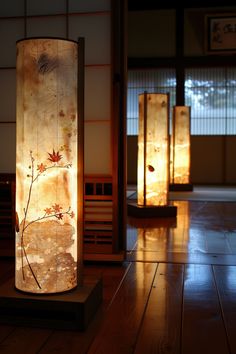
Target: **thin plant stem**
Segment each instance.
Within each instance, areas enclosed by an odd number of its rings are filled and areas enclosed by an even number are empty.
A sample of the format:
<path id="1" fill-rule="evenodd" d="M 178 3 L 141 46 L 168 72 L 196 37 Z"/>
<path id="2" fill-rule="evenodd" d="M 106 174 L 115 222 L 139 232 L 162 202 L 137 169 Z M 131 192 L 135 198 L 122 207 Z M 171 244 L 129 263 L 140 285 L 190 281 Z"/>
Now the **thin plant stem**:
<path id="1" fill-rule="evenodd" d="M 53 217 L 59 218 L 57 217 L 65 215 L 67 215 L 65 214 L 70 215 L 69 210 L 70 212 L 70 206 L 67 211 L 63 212 L 60 212 L 48 215 L 44 214 L 44 216 L 40 217 L 37 219 L 33 220 L 26 225 L 24 229 L 24 232 L 27 228 L 27 227 L 31 225 L 36 222 L 46 219 Z"/>
<path id="2" fill-rule="evenodd" d="M 53 166 L 47 167 L 45 165 L 45 168 L 43 172 L 39 172 L 35 177 L 34 174 L 34 158 L 32 154 L 32 151 L 30 151 L 31 165 L 30 167 L 32 172 L 31 173 L 31 179 L 26 207 L 24 210 L 24 218 L 22 227 L 21 240 L 21 256 L 22 270 L 22 274 L 23 280 L 25 280 L 24 267 L 24 262 L 23 260 L 25 256 L 25 258 L 28 266 L 37 285 L 41 290 L 41 286 L 29 261 L 27 253 L 25 249 L 24 240 L 24 234 L 26 229 L 35 222 L 50 218 L 55 217 L 59 219 L 64 215 L 70 215 L 72 218 L 72 214 L 70 212 L 70 206 L 67 211 L 63 212 L 55 212 L 52 214 L 47 215 L 47 213 L 37 219 L 33 220 L 26 224 L 26 221 L 29 208 L 31 199 L 33 184 L 39 177 L 42 173 L 50 169 L 55 168 L 70 168 L 72 164 L 67 164 L 63 166 L 59 166 L 54 164 Z"/>
<path id="3" fill-rule="evenodd" d="M 25 226 L 27 215 L 30 203 L 32 191 L 32 188 L 34 180 L 34 159 L 32 155 L 32 152 L 30 152 L 31 160 L 31 168 L 32 172 L 31 177 L 31 181 L 29 191 L 28 198 L 25 210 L 25 216 L 23 221 L 21 239 L 21 248 L 23 251 L 26 261 L 35 280 L 39 288 L 41 289 L 41 287 L 33 270 L 28 259 L 28 258 L 24 245 L 24 232 L 27 225 Z M 24 268 L 22 267 L 22 273 L 23 279 L 25 279 L 24 274 Z M 22 260 L 22 265 L 23 267 L 23 259 Z M 23 258 L 23 254 L 22 253 L 22 258 Z"/>

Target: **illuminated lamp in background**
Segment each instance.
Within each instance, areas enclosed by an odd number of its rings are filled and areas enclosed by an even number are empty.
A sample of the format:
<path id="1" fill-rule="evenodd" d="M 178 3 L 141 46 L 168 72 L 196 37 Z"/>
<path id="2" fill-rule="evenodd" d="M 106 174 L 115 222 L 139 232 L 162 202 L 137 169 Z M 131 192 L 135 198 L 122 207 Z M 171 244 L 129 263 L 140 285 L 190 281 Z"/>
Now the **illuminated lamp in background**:
<path id="1" fill-rule="evenodd" d="M 169 216 L 176 216 L 177 208 L 168 204 L 169 178 L 169 94 L 150 93 L 146 93 L 139 95 L 139 124 L 138 147 L 138 163 L 137 186 L 137 203 L 128 203 L 128 214 L 132 216 L 142 217 Z"/>
<path id="2" fill-rule="evenodd" d="M 83 170 L 82 155 L 83 133 L 81 129 L 78 114 L 78 104 L 82 104 L 78 99 L 78 61 L 79 47 L 77 42 L 60 39 L 37 38 L 17 41 L 17 137 L 16 168 L 16 211 L 17 215 L 16 230 L 16 254 L 15 287 L 19 290 L 31 293 L 49 294 L 67 291 L 76 287 L 78 283 L 78 267 L 81 250 L 79 249 L 83 219 L 82 207 L 83 201 Z"/>
<path id="3" fill-rule="evenodd" d="M 170 191 L 189 191 L 194 190 L 190 182 L 190 111 L 191 111 L 189 106 L 174 106 L 173 109 L 172 130 L 171 141 L 171 152 L 170 175 Z"/>

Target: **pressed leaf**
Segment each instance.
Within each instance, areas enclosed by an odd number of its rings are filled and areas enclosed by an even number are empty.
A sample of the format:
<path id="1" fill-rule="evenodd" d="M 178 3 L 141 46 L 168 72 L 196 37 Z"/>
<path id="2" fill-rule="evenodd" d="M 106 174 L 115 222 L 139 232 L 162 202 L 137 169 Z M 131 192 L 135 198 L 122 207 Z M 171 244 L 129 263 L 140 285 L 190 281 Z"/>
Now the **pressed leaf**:
<path id="1" fill-rule="evenodd" d="M 62 159 L 62 155 L 59 154 L 59 151 L 55 152 L 54 148 L 52 153 L 48 153 L 49 157 L 48 160 L 52 162 L 58 162 Z"/>

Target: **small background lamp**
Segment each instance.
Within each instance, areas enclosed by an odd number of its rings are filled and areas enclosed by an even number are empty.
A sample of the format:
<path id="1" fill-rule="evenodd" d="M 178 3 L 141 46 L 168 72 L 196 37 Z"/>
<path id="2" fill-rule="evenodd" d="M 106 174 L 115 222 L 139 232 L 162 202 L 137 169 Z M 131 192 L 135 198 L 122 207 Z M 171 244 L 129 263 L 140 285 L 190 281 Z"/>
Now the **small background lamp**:
<path id="1" fill-rule="evenodd" d="M 169 175 L 169 94 L 150 93 L 146 93 L 139 95 L 139 125 L 138 148 L 138 179 L 137 188 L 138 192 L 137 205 L 132 204 L 128 204 L 128 214 L 135 216 L 176 216 L 176 207 L 168 205 Z"/>
<path id="2" fill-rule="evenodd" d="M 193 188 L 190 182 L 190 113 L 191 111 L 189 106 L 174 106 L 173 109 L 172 132 L 171 139 L 171 152 L 170 175 L 170 190 L 173 191 L 191 191 Z"/>

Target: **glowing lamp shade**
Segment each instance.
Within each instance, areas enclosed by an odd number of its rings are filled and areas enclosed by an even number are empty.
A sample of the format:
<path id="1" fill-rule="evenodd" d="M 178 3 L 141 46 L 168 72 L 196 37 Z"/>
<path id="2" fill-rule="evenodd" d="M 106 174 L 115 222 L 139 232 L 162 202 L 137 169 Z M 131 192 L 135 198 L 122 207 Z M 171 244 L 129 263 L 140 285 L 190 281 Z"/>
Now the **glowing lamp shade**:
<path id="1" fill-rule="evenodd" d="M 171 159 L 172 163 L 170 165 L 170 182 L 174 184 L 188 184 L 190 179 L 190 106 L 174 106 L 173 109 L 172 132 L 171 141 Z"/>
<path id="2" fill-rule="evenodd" d="M 54 293 L 66 291 L 76 287 L 78 278 L 77 269 L 78 204 L 77 200 L 78 190 L 78 176 L 81 172 L 78 164 L 80 132 L 78 130 L 78 43 L 66 40 L 46 39 L 28 39 L 17 42 L 17 140 L 16 163 L 16 210 L 17 214 L 16 231 L 16 261 L 15 284 L 17 289 L 32 293 Z"/>
<path id="3" fill-rule="evenodd" d="M 137 184 L 138 194 L 138 205 L 143 206 L 162 206 L 167 205 L 168 201 L 169 171 L 169 136 L 168 127 L 169 105 L 169 98 L 168 94 L 150 93 L 145 93 L 140 95 L 139 96 L 139 125 L 138 148 L 138 180 Z"/>

